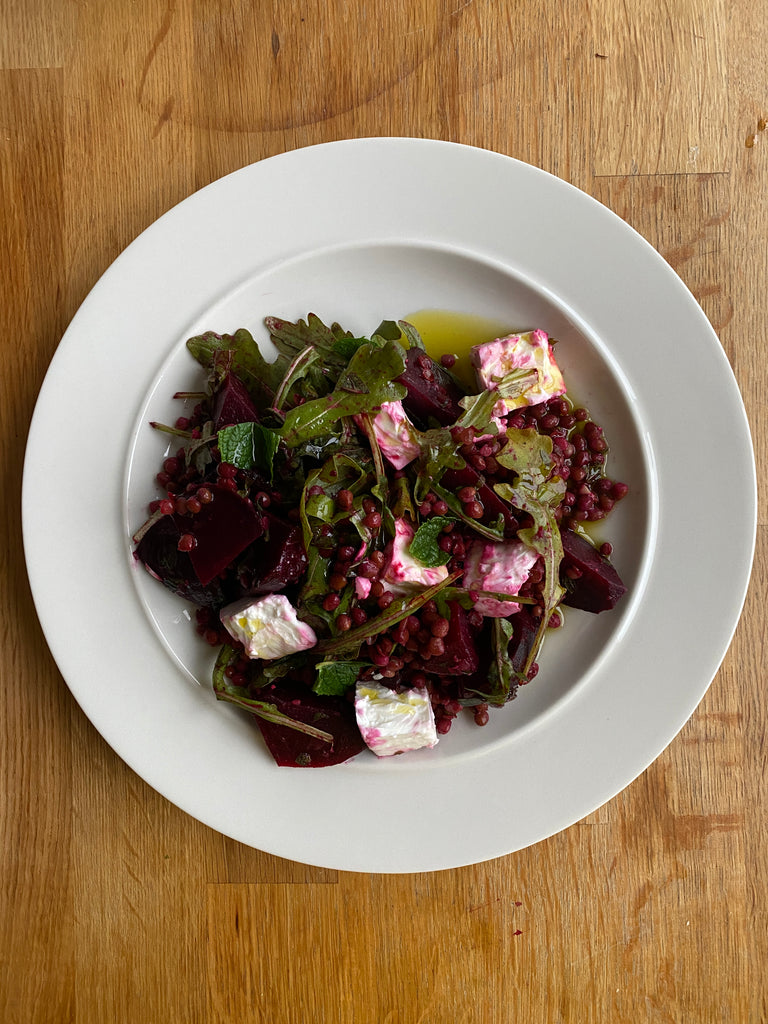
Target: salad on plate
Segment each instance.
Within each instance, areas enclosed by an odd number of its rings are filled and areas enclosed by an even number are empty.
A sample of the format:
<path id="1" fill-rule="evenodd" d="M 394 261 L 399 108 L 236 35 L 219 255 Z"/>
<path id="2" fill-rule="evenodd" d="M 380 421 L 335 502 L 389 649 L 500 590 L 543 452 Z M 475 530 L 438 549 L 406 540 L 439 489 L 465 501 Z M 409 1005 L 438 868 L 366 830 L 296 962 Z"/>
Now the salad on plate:
<path id="1" fill-rule="evenodd" d="M 434 747 L 460 713 L 468 713 L 480 727 L 535 677 L 546 633 L 561 627 L 566 607 L 598 613 L 612 609 L 627 590 L 610 560 L 611 544 L 593 541 L 588 528 L 610 514 L 629 488 L 606 474 L 608 445 L 601 427 L 570 398 L 555 358 L 553 339 L 540 329 L 510 333 L 470 349 L 473 387 L 457 374 L 455 354 L 432 358 L 415 327 L 407 321 L 384 321 L 370 337 L 359 337 L 312 314 L 296 323 L 269 316 L 264 321 L 278 356 L 269 362 L 248 330 L 192 337 L 186 346 L 208 375 L 205 391 L 176 393 L 191 409 L 172 424 L 151 423 L 170 438 L 148 517 L 133 537 L 135 558 L 153 577 L 195 607 L 196 631 L 217 653 L 211 679 L 215 695 L 251 714 L 277 764 L 317 768 L 344 762 L 367 748 L 380 757 Z"/>

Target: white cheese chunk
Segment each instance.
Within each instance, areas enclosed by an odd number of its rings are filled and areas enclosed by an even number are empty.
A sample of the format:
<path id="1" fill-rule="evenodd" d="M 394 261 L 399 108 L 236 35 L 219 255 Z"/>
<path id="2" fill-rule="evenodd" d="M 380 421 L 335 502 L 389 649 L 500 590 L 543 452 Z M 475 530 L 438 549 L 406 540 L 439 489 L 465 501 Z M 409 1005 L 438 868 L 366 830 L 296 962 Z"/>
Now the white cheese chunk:
<path id="1" fill-rule="evenodd" d="M 418 688 L 398 693 L 376 682 L 358 682 L 356 687 L 355 710 L 357 724 L 364 742 L 377 756 L 382 757 L 419 749 L 434 747 L 438 741 L 432 705 L 426 688 Z"/>
<path id="2" fill-rule="evenodd" d="M 490 591 L 513 596 L 519 593 L 521 586 L 527 579 L 539 555 L 534 549 L 519 541 L 493 542 L 477 539 L 470 544 L 465 559 L 462 586 L 469 591 Z M 474 605 L 475 610 L 488 617 L 506 617 L 520 610 L 520 603 L 480 596 Z"/>
<path id="3" fill-rule="evenodd" d="M 409 548 L 415 534 L 415 530 L 406 519 L 398 518 L 395 522 L 395 536 L 385 552 L 386 559 L 384 571 L 381 576 L 381 581 L 385 588 L 395 593 L 401 593 L 413 584 L 427 587 L 439 583 L 449 575 L 447 566 L 429 567 L 411 556 Z"/>
<path id="4" fill-rule="evenodd" d="M 247 656 L 252 659 L 272 660 L 313 647 L 317 642 L 317 637 L 311 627 L 298 619 L 296 611 L 285 596 L 278 594 L 271 594 L 258 598 L 249 597 L 225 607 L 220 612 L 221 622 L 233 638 L 243 643 Z"/>
<path id="5" fill-rule="evenodd" d="M 418 432 L 403 409 L 402 402 L 398 401 L 384 402 L 372 419 L 372 425 L 375 438 L 383 454 L 396 470 L 402 469 L 419 456 L 421 450 L 418 441 Z M 355 417 L 356 422 L 360 425 L 360 417 Z"/>
<path id="6" fill-rule="evenodd" d="M 565 393 L 566 387 L 561 373 L 556 362 L 548 335 L 542 329 L 520 334 L 512 334 L 472 348 L 471 360 L 475 370 L 479 386 L 486 390 L 496 390 L 503 377 L 514 370 L 536 370 L 536 380 L 522 395 L 512 398 L 501 398 L 494 408 L 494 415 L 501 416 L 517 408 L 538 404 Z"/>

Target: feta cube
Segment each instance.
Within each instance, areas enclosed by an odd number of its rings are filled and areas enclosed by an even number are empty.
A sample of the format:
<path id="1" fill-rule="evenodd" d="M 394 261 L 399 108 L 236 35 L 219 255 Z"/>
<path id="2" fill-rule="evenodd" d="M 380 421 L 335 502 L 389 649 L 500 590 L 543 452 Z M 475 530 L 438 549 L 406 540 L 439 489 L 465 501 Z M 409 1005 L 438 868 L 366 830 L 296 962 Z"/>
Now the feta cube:
<path id="1" fill-rule="evenodd" d="M 504 594 L 517 595 L 539 556 L 534 549 L 520 541 L 492 542 L 484 540 L 475 540 L 469 545 L 464 564 L 463 587 L 470 591 L 492 591 Z M 490 617 L 506 617 L 520 610 L 520 603 L 480 596 L 473 607 L 483 615 Z"/>
<path id="2" fill-rule="evenodd" d="M 409 585 L 431 586 L 442 581 L 449 575 L 447 566 L 428 567 L 411 555 L 409 549 L 416 531 L 407 520 L 400 518 L 395 520 L 395 536 L 385 552 L 385 568 L 381 575 L 381 581 L 386 590 L 396 593 L 406 592 Z"/>
<path id="3" fill-rule="evenodd" d="M 373 433 L 382 453 L 397 470 L 402 469 L 420 455 L 420 449 L 418 441 L 418 432 L 403 409 L 402 402 L 398 401 L 384 402 L 377 413 L 372 418 Z M 360 426 L 360 417 L 355 416 L 355 420 Z"/>
<path id="4" fill-rule="evenodd" d="M 246 655 L 252 659 L 272 660 L 313 647 L 317 642 L 316 635 L 310 626 L 299 620 L 296 611 L 285 596 L 278 594 L 271 594 L 258 598 L 249 597 L 224 607 L 220 613 L 221 622 L 233 638 L 243 643 Z"/>
<path id="5" fill-rule="evenodd" d="M 501 416 L 523 406 L 538 404 L 565 393 L 566 387 L 561 373 L 555 361 L 551 343 L 547 334 L 540 329 L 529 332 L 511 335 L 471 348 L 471 360 L 475 370 L 479 386 L 486 390 L 496 390 L 501 379 L 514 369 L 535 370 L 537 375 L 536 382 L 517 398 L 501 398 L 494 408 L 494 416 Z"/>
<path id="6" fill-rule="evenodd" d="M 416 688 L 398 693 L 376 682 L 357 682 L 355 698 L 355 711 L 358 728 L 365 743 L 377 756 L 383 757 L 423 748 L 432 748 L 437 744 L 438 738 L 431 701 L 426 688 Z"/>

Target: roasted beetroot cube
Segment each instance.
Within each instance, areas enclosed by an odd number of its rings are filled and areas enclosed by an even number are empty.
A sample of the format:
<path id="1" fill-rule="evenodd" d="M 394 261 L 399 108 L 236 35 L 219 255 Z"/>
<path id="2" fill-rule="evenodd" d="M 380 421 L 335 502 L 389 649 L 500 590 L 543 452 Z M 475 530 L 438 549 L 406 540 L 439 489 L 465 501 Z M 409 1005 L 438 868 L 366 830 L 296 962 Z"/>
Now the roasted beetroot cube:
<path id="1" fill-rule="evenodd" d="M 433 419 L 442 425 L 451 425 L 463 413 L 458 401 L 465 395 L 454 379 L 441 365 L 433 360 L 423 351 L 417 348 L 410 348 L 406 356 L 406 367 L 404 373 L 398 378 L 398 382 L 406 386 L 408 393 L 401 404 L 415 425 L 426 428 Z"/>
<path id="2" fill-rule="evenodd" d="M 458 675 L 470 675 L 477 670 L 479 662 L 475 639 L 465 611 L 458 602 L 448 602 L 450 613 L 449 630 L 444 640 L 444 653 L 430 658 L 426 664 L 430 673 L 447 676 Z"/>
<path id="3" fill-rule="evenodd" d="M 256 716 L 256 721 L 271 753 L 278 765 L 289 767 L 324 767 L 344 762 L 361 752 L 366 747 L 356 724 L 353 704 L 341 697 L 321 696 L 299 684 L 282 681 L 257 690 L 258 699 L 274 705 L 279 711 L 297 721 L 308 724 L 333 736 L 332 744 L 305 734 L 293 728 L 272 723 Z"/>
<path id="4" fill-rule="evenodd" d="M 182 532 L 175 516 L 165 516 L 151 526 L 137 546 L 135 556 L 145 567 L 149 573 L 177 595 L 200 606 L 217 607 L 224 601 L 221 584 L 215 578 L 206 585 L 201 584 L 193 567 L 189 554 L 178 550 L 178 543 Z"/>
<path id="5" fill-rule="evenodd" d="M 213 409 L 213 418 L 216 431 L 225 426 L 241 423 L 258 421 L 260 417 L 243 382 L 234 374 L 230 372 L 226 376 L 215 394 Z"/>
<path id="6" fill-rule="evenodd" d="M 609 559 L 604 556 L 584 537 L 570 530 L 563 530 L 561 534 L 564 554 L 560 572 L 560 582 L 568 590 L 563 605 L 596 613 L 613 608 L 617 602 L 626 592 L 626 588 Z"/>
<path id="7" fill-rule="evenodd" d="M 237 577 L 239 586 L 243 594 L 269 593 L 283 590 L 289 584 L 298 582 L 306 570 L 308 562 L 304 547 L 301 529 L 297 526 L 286 522 L 270 512 L 266 512 L 264 517 L 266 529 L 262 537 L 252 544 L 237 565 Z"/>
<path id="8" fill-rule="evenodd" d="M 241 552 L 264 533 L 266 525 L 265 515 L 240 495 L 219 485 L 211 485 L 214 500 L 205 506 L 194 516 L 174 516 L 182 533 L 192 533 L 196 543 L 190 554 L 190 560 L 200 582 L 204 586 L 223 572 Z"/>

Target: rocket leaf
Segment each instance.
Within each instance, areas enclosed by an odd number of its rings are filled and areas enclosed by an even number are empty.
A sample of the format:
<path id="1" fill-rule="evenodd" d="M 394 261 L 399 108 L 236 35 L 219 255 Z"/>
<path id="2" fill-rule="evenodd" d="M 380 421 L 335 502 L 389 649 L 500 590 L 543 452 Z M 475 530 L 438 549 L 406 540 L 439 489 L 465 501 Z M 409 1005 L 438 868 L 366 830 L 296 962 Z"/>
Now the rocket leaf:
<path id="1" fill-rule="evenodd" d="M 314 437 L 329 433 L 334 424 L 344 417 L 371 411 L 385 402 L 399 400 L 406 396 L 406 388 L 394 380 L 403 372 L 405 364 L 403 348 L 397 342 L 388 342 L 381 348 L 369 343 L 362 345 L 352 358 L 334 390 L 326 396 L 309 401 L 293 409 L 287 414 L 281 433 L 287 445 L 293 447 Z"/>

